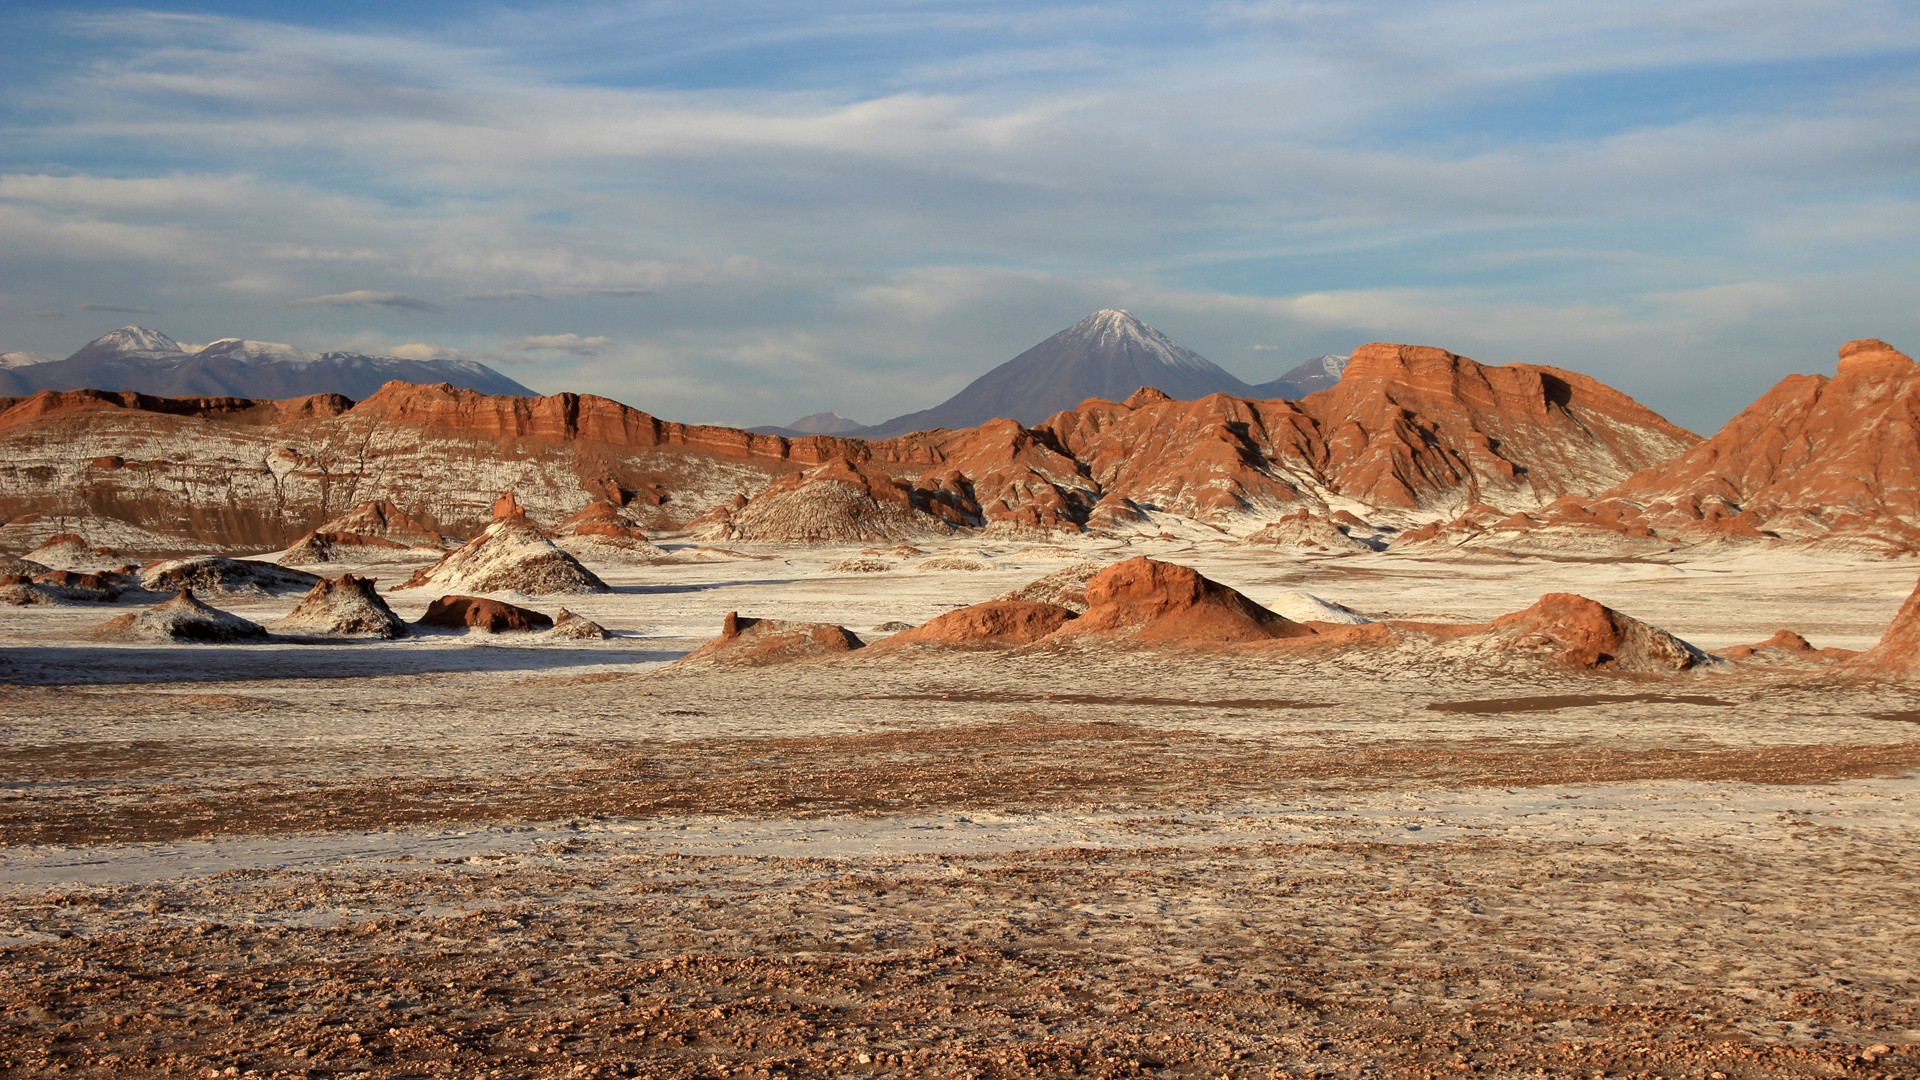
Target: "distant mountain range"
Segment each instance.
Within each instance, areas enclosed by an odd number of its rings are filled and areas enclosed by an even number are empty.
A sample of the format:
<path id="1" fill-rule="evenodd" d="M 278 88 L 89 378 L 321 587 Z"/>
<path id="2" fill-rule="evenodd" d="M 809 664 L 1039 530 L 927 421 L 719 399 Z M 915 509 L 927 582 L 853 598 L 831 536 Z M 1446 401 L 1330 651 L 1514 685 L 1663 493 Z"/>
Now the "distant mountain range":
<path id="1" fill-rule="evenodd" d="M 535 391 L 480 363 L 456 359 L 417 360 L 336 351 L 314 354 L 290 345 L 231 338 L 188 349 L 162 332 L 129 325 L 95 339 L 64 360 L 50 360 L 31 352 L 0 353 L 0 396 L 25 396 L 45 390 L 128 390 L 162 397 L 227 396 L 261 399 L 280 399 L 332 392 L 360 401 L 371 396 L 386 382 L 396 380 L 422 384 L 445 383 L 490 394 L 534 397 Z"/>
<path id="2" fill-rule="evenodd" d="M 830 433 L 881 439 L 920 430 L 969 428 L 997 418 L 1011 418 L 1029 426 L 1091 398 L 1120 401 L 1146 385 L 1179 400 L 1194 400 L 1217 392 L 1254 399 L 1295 398 L 1337 384 L 1347 357 L 1323 355 L 1265 384 L 1248 384 L 1125 311 L 1108 309 L 1096 312 L 981 376 L 942 404 L 867 427 Z M 824 434 L 801 426 L 819 418 L 809 417 L 774 432 Z"/>
<path id="3" fill-rule="evenodd" d="M 785 425 L 768 425 L 746 429 L 756 433 L 773 434 L 791 437 L 801 437 L 811 435 L 843 434 L 863 430 L 866 426 L 834 412 L 823 412 L 808 415 Z"/>

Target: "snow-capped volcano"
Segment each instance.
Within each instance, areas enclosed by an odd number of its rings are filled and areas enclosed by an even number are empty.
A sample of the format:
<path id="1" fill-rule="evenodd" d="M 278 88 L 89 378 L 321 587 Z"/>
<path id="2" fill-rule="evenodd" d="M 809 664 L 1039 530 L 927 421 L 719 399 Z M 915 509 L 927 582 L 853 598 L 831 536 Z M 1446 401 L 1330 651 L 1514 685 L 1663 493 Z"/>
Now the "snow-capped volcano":
<path id="1" fill-rule="evenodd" d="M 1340 380 L 1348 364 L 1349 356 L 1329 354 L 1306 361 L 1272 381 L 1255 385 L 1256 396 L 1263 398 L 1281 398 L 1297 400 L 1307 395 L 1336 385 Z"/>
<path id="2" fill-rule="evenodd" d="M 229 396 L 263 399 L 276 399 L 334 392 L 358 400 L 369 396 L 392 379 L 421 384 L 443 383 L 493 394 L 532 396 L 534 391 L 482 364 L 468 360 L 444 359 L 416 360 L 342 352 L 312 353 L 291 345 L 230 337 L 197 347 L 184 347 L 163 332 L 129 325 L 100 336 L 64 360 L 0 365 L 0 395 L 25 395 L 44 390 L 96 389 L 128 390 L 160 396 Z"/>
<path id="3" fill-rule="evenodd" d="M 28 351 L 12 351 L 0 353 L 0 369 L 24 367 L 49 362 L 49 358 L 36 352 Z"/>
<path id="4" fill-rule="evenodd" d="M 1253 387 L 1149 326 L 1127 311 L 1108 309 L 1095 312 L 979 378 L 948 400 L 932 409 L 901 416 L 859 433 L 867 437 L 884 437 L 921 429 L 971 427 L 1000 416 L 1031 425 L 1092 397 L 1122 401 L 1143 386 L 1154 387 L 1177 399 L 1194 399 L 1220 392 L 1251 397 Z"/>

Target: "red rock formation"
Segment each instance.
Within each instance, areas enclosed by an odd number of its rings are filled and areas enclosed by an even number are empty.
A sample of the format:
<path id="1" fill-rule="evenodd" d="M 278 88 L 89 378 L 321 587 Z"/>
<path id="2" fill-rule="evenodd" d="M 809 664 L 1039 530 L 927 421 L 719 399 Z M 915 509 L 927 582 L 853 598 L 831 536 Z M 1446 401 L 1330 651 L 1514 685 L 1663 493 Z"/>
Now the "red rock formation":
<path id="1" fill-rule="evenodd" d="M 449 595 L 435 599 L 417 622 L 418 626 L 456 629 L 470 628 L 490 633 L 543 630 L 552 627 L 554 620 L 540 612 L 495 600 L 471 596 Z"/>
<path id="2" fill-rule="evenodd" d="M 1244 538 L 1243 543 L 1291 549 L 1302 549 L 1339 552 L 1344 551 L 1360 552 L 1374 550 L 1374 545 L 1348 535 L 1347 527 L 1327 517 L 1316 515 L 1304 508 L 1263 527 Z"/>
<path id="3" fill-rule="evenodd" d="M 1858 656 L 1849 666 L 1854 671 L 1868 675 L 1910 678 L 1920 673 L 1920 585 L 1917 585 L 1892 620 L 1876 645 Z"/>
<path id="4" fill-rule="evenodd" d="M 1481 631 L 1504 647 L 1547 650 L 1560 662 L 1572 667 L 1653 673 L 1670 673 L 1688 670 L 1708 660 L 1706 654 L 1662 629 L 1631 618 L 1585 597 L 1564 593 L 1547 594 L 1526 610 L 1498 617 Z"/>
<path id="5" fill-rule="evenodd" d="M 1093 577 L 1086 585 L 1087 612 L 1058 631 L 1054 640 L 1106 638 L 1145 643 L 1197 646 L 1220 645 L 1312 636 L 1315 630 L 1287 619 L 1187 567 L 1137 557 L 1114 564 Z"/>
<path id="6" fill-rule="evenodd" d="M 833 624 L 747 618 L 729 612 L 724 621 L 721 635 L 684 657 L 681 662 L 700 661 L 754 665 L 789 662 L 844 654 L 863 647 L 864 643 L 850 631 Z"/>
<path id="7" fill-rule="evenodd" d="M 1564 494 L 1587 495 L 1686 446 L 1690 436 L 1583 376 L 1525 365 L 1491 368 L 1430 348 L 1368 346 L 1337 386 L 1298 403 L 1250 401 L 1219 395 L 1184 403 L 1147 389 L 1122 402 L 1088 401 L 1032 430 L 1010 421 L 871 442 L 827 436 L 795 438 L 669 423 L 604 398 L 567 394 L 541 398 L 495 397 L 450 387 L 391 383 L 358 405 L 331 397 L 265 402 L 74 392 L 9 401 L 0 416 L 0 519 L 38 512 L 132 522 L 212 543 L 280 547 L 307 532 L 380 533 L 315 527 L 354 506 L 402 504 L 427 531 L 475 532 L 493 518 L 481 492 L 511 490 L 522 510 L 549 522 L 579 507 L 582 494 L 620 506 L 640 527 L 680 529 L 697 520 L 730 536 L 815 540 L 977 527 L 1014 533 L 1137 528 L 1156 510 L 1225 523 L 1244 513 L 1306 508 L 1322 514 L 1331 495 L 1399 509 L 1451 505 L 1482 498 L 1520 510 Z"/>
<path id="8" fill-rule="evenodd" d="M 1671 461 L 1643 471 L 1603 493 L 1599 503 L 1666 534 L 1689 538 L 1840 540 L 1854 536 L 1868 549 L 1914 550 L 1920 523 L 1920 366 L 1877 338 L 1843 345 L 1836 376 L 1794 375 L 1781 381 L 1709 439 Z"/>
<path id="9" fill-rule="evenodd" d="M 816 468 L 784 476 L 744 504 L 718 510 L 704 534 L 707 539 L 810 543 L 814 542 L 883 541 L 952 532 L 952 525 L 925 509 L 928 503 L 909 486 L 844 457 L 837 457 Z"/>
<path id="10" fill-rule="evenodd" d="M 444 551 L 449 541 L 441 533 L 407 514 L 389 500 L 369 500 L 356 506 L 349 512 L 323 524 L 297 541 L 280 558 L 282 565 L 315 565 L 338 561 L 367 561 L 419 551 Z"/>
<path id="11" fill-rule="evenodd" d="M 1700 440 L 1624 395 L 1584 375 L 1529 363 L 1489 367 L 1436 348 L 1375 343 L 1356 349 L 1338 385 L 1308 396 L 1299 406 L 1314 418 L 1324 445 L 1326 482 L 1336 492 L 1376 507 L 1419 508 L 1470 500 L 1501 502 L 1513 508 L 1541 504 L 1563 495 L 1591 493 L 1684 451 Z"/>
<path id="12" fill-rule="evenodd" d="M 867 648 L 871 652 L 880 652 L 908 645 L 923 645 L 939 647 L 1010 647 L 1030 644 L 1050 635 L 1075 618 L 1074 611 L 1053 604 L 1013 601 L 988 601 L 945 613 L 917 627 L 899 632 Z"/>

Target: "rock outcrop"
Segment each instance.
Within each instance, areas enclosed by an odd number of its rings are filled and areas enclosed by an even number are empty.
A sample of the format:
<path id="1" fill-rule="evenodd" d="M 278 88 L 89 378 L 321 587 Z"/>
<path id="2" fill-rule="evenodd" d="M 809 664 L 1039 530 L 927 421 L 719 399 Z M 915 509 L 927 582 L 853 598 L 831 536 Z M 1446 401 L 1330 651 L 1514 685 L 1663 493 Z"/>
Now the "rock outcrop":
<path id="1" fill-rule="evenodd" d="M 719 537 L 801 542 L 983 530 L 1014 535 L 1150 529 L 1154 515 L 1178 515 L 1221 524 L 1304 509 L 1325 516 L 1331 499 L 1419 514 L 1481 501 L 1527 510 L 1563 495 L 1587 496 L 1689 446 L 1693 437 L 1591 379 L 1530 365 L 1486 367 L 1437 349 L 1376 345 L 1358 351 L 1338 384 L 1295 403 L 1216 394 L 1185 402 L 1148 388 L 1120 400 L 1088 399 L 1030 429 L 1011 419 L 874 441 L 826 435 L 793 438 L 664 421 L 606 399 L 567 393 L 539 398 L 491 396 L 449 386 L 390 383 L 359 403 L 331 394 L 272 402 L 220 397 L 160 399 L 126 392 L 52 391 L 0 402 L 0 519 L 36 516 L 97 522 L 125 548 L 111 522 L 127 523 L 142 551 L 176 535 L 174 550 L 226 545 L 279 548 L 316 533 L 292 559 L 326 558 L 341 537 L 382 535 L 375 529 L 327 527 L 367 506 L 400 507 L 425 530 L 472 535 L 491 518 L 482 492 L 512 489 L 534 518 L 556 522 L 590 499 L 607 501 L 644 530 L 699 528 Z"/>
<path id="2" fill-rule="evenodd" d="M 864 647 L 864 643 L 852 632 L 836 624 L 749 618 L 731 612 L 725 617 L 721 634 L 686 656 L 679 662 L 700 661 L 733 664 L 757 665 L 790 662 L 842 655 Z"/>
<path id="3" fill-rule="evenodd" d="M 415 625 L 423 627 L 446 629 L 467 628 L 489 633 L 548 630 L 555 621 L 541 612 L 487 598 L 447 594 L 433 601 Z"/>
<path id="4" fill-rule="evenodd" d="M 1302 509 L 1264 526 L 1242 539 L 1245 544 L 1312 551 L 1343 552 L 1367 552 L 1386 546 L 1384 542 L 1377 543 L 1351 535 L 1350 527 L 1324 516 Z"/>
<path id="5" fill-rule="evenodd" d="M 1482 637 L 1502 649 L 1538 650 L 1564 666 L 1667 675 L 1689 670 L 1713 660 L 1705 652 L 1659 628 L 1629 617 L 1588 598 L 1566 593 L 1550 593 L 1525 610 L 1497 618 L 1480 632 Z"/>
<path id="6" fill-rule="evenodd" d="M 1089 580 L 1086 586 L 1087 611 L 1058 631 L 1056 639 L 1101 639 L 1147 644 L 1194 646 L 1228 645 L 1314 635 L 1314 629 L 1276 614 L 1230 588 L 1205 577 L 1190 568 L 1138 556 L 1109 566 Z"/>
<path id="7" fill-rule="evenodd" d="M 1875 646 L 1862 653 L 1849 664 L 1850 669 L 1861 674 L 1909 679 L 1920 674 L 1920 584 L 1914 590 L 1900 608 Z"/>
<path id="8" fill-rule="evenodd" d="M 160 561 L 140 568 L 141 586 L 157 593 L 189 588 L 205 593 L 259 596 L 308 591 L 322 579 L 315 575 L 266 562 L 213 556 L 201 556 L 190 558 Z"/>
<path id="9" fill-rule="evenodd" d="M 1841 347 L 1835 376 L 1796 375 L 1785 378 L 1706 441 L 1605 491 L 1597 502 L 1607 510 L 1681 539 L 1750 541 L 1776 538 L 1844 549 L 1897 552 L 1920 549 L 1920 366 L 1882 340 L 1864 338 Z"/>
<path id="10" fill-rule="evenodd" d="M 259 624 L 209 606 L 196 598 L 191 588 L 182 587 L 176 596 L 147 610 L 121 615 L 94 628 L 94 636 L 103 640 L 136 641 L 173 641 L 203 643 L 237 643 L 266 641 L 269 633 Z"/>
<path id="11" fill-rule="evenodd" d="M 113 568 L 123 564 L 127 561 L 122 554 L 111 547 L 88 544 L 83 536 L 73 533 L 61 533 L 50 537 L 27 553 L 28 560 L 59 570 L 95 570 Z"/>
<path id="12" fill-rule="evenodd" d="M 527 595 L 579 594 L 607 592 L 605 583 L 570 554 L 557 546 L 523 515 L 515 513 L 497 520 L 470 542 L 444 556 L 432 566 L 416 572 L 399 589 L 428 587 L 473 592 L 516 592 Z"/>
<path id="13" fill-rule="evenodd" d="M 373 579 L 343 574 L 338 579 L 321 579 L 288 615 L 269 625 L 275 633 L 337 637 L 368 637 L 391 639 L 406 635 L 406 626 L 378 593 Z"/>
<path id="14" fill-rule="evenodd" d="M 1077 617 L 1074 612 L 1053 604 L 1016 601 L 988 601 L 945 613 L 917 627 L 900 631 L 869 647 L 869 651 L 879 652 L 910 645 L 970 648 L 1026 646 L 1048 637 Z"/>
<path id="15" fill-rule="evenodd" d="M 342 561 L 366 563 L 416 558 L 423 556 L 438 558 L 449 546 L 444 535 L 404 512 L 393 502 L 386 500 L 369 500 L 356 506 L 348 513 L 324 523 L 291 546 L 279 559 L 283 566 L 316 565 Z"/>
<path id="16" fill-rule="evenodd" d="M 555 617 L 552 628 L 548 633 L 549 637 L 558 640 L 604 640 L 612 637 L 600 624 L 577 614 L 563 607 Z"/>
<path id="17" fill-rule="evenodd" d="M 608 501 L 597 500 L 562 521 L 554 538 L 555 545 L 584 562 L 595 562 L 610 565 L 647 565 L 671 560 L 669 553 L 651 542 L 638 523 L 621 508 Z"/>
<path id="18" fill-rule="evenodd" d="M 930 504 L 924 494 L 916 501 L 914 488 L 839 456 L 815 468 L 782 477 L 741 505 L 717 508 L 702 535 L 711 540 L 791 542 L 795 543 L 888 541 L 951 533 L 955 525 L 923 509 Z"/>

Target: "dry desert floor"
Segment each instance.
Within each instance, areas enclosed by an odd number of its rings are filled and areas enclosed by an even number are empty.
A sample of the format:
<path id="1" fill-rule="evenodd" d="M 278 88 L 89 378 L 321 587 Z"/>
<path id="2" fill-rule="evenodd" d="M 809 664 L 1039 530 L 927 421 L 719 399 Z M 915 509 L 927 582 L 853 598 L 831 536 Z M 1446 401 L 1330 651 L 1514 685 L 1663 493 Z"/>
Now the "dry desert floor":
<path id="1" fill-rule="evenodd" d="M 1189 565 L 1258 599 L 1300 589 L 1374 616 L 1485 619 L 1559 590 L 1587 595 L 1713 650 L 1796 629 L 1821 646 L 1869 646 L 1914 586 L 1915 563 L 1761 552 L 1637 561 L 1305 555 L 1172 540 L 1051 546 L 959 542 L 877 573 L 826 573 L 853 549 L 755 549 L 670 566 L 600 567 L 609 595 L 520 600 L 550 613 L 563 603 L 617 634 L 589 644 L 453 634 L 337 645 L 125 646 L 94 643 L 85 632 L 117 609 L 83 605 L 0 610 L 0 1076 L 952 1077 L 1907 1076 L 1920 1073 L 1920 688 L 1847 682 L 1806 670 L 1723 669 L 1661 679 L 1467 663 L 1445 652 L 1264 655 L 1068 648 L 878 656 L 761 667 L 669 665 L 716 631 L 725 612 L 841 623 L 863 634 L 990 597 L 1080 559 L 1144 554 Z M 287 597 L 205 599 L 258 621 L 292 608 Z M 395 609 L 412 618 L 434 597 L 395 592 Z M 408 569 L 346 567 L 398 582 Z"/>

